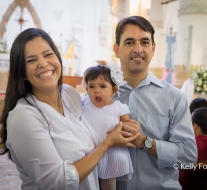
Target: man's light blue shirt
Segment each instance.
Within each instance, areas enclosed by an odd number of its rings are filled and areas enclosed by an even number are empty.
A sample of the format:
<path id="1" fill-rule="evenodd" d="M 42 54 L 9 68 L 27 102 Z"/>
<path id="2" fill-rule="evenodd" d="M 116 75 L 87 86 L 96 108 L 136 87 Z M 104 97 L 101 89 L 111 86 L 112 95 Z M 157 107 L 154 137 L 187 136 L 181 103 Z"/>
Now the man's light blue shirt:
<path id="1" fill-rule="evenodd" d="M 180 190 L 182 189 L 178 181 L 178 170 L 173 168 L 174 163 L 175 164 L 181 165 L 181 163 L 195 163 L 197 160 L 197 149 L 187 101 L 184 95 L 180 90 L 166 82 L 158 79 L 150 70 L 147 76 L 135 89 L 126 84 L 120 87 L 125 91 L 120 91 L 120 97 L 117 96 L 113 99 L 118 99 L 129 106 L 131 112 L 130 114 L 130 118 L 139 121 L 142 133 L 156 140 L 156 146 L 157 158 L 147 153 L 144 149 L 134 148 L 129 148 L 134 170 L 133 179 L 127 182 L 118 182 L 117 186 L 117 190 Z"/>

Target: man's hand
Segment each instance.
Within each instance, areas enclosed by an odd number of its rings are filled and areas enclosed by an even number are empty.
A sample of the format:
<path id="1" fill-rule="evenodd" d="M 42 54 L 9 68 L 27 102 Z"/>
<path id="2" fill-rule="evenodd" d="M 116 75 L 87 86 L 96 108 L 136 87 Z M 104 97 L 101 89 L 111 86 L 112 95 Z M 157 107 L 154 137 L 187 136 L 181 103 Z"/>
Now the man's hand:
<path id="1" fill-rule="evenodd" d="M 122 128 L 122 132 L 121 130 L 123 136 L 128 137 L 134 136 L 134 135 L 138 134 L 138 135 L 135 140 L 134 139 L 131 143 L 137 147 L 141 149 L 144 147 L 144 143 L 146 139 L 147 136 L 143 134 L 142 133 L 141 131 L 139 122 L 138 122 L 134 120 L 130 119 L 128 122 L 124 122 L 124 124 Z M 157 157 L 156 146 L 156 142 L 154 138 L 153 141 L 153 145 L 151 149 L 151 150 L 148 151 L 148 153 L 156 157 Z"/>
<path id="2" fill-rule="evenodd" d="M 128 122 L 124 122 L 124 124 L 122 128 L 122 135 L 125 137 L 131 137 L 138 134 L 138 137 L 131 143 L 135 145 L 135 146 L 139 148 L 143 148 L 144 146 L 144 142 L 146 138 L 146 136 L 142 134 L 140 127 L 140 126 L 139 122 L 138 122 L 134 120 L 130 119 Z"/>

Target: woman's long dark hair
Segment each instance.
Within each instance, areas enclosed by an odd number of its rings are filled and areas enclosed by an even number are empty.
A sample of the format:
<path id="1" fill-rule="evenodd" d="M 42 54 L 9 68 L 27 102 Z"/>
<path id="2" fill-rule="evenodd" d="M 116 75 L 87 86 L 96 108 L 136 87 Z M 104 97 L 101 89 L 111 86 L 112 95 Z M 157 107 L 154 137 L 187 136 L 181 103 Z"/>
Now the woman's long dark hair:
<path id="1" fill-rule="evenodd" d="M 29 81 L 25 80 L 26 76 L 24 49 L 26 43 L 36 38 L 36 37 L 40 37 L 49 43 L 50 46 L 56 55 L 61 65 L 61 69 L 62 70 L 62 66 L 62 61 L 59 53 L 53 41 L 48 34 L 44 31 L 40 29 L 34 28 L 29 28 L 19 34 L 13 43 L 10 54 L 10 61 L 8 81 L 4 102 L 4 105 L 2 113 L 0 120 L 1 132 L 0 136 L 1 140 L 0 144 L 3 144 L 4 148 L 0 153 L 0 155 L 2 155 L 8 152 L 9 153 L 9 157 L 11 160 L 11 156 L 9 150 L 5 145 L 5 144 L 7 140 L 7 118 L 10 111 L 14 109 L 17 103 L 17 102 L 20 98 L 24 98 L 30 105 L 36 107 L 33 102 L 28 100 L 27 96 L 32 94 L 32 87 Z M 62 71 L 61 72 L 61 75 L 59 81 L 58 79 L 58 83 L 59 93 L 61 93 L 62 78 Z M 40 112 L 42 111 L 37 108 Z"/>

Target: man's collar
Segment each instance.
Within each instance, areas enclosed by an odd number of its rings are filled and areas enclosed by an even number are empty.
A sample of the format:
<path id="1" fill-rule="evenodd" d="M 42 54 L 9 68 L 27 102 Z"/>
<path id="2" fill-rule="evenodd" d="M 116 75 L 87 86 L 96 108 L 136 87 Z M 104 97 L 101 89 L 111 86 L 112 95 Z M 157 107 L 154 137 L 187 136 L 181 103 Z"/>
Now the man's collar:
<path id="1" fill-rule="evenodd" d="M 150 82 L 151 82 L 163 88 L 163 84 L 162 84 L 160 79 L 158 79 L 149 69 L 148 71 L 148 76 L 147 75 L 146 80 L 148 78 L 150 84 Z"/>
<path id="2" fill-rule="evenodd" d="M 163 89 L 163 85 L 160 80 L 161 79 L 159 79 L 149 70 L 148 69 L 148 74 L 146 78 L 141 81 L 141 82 L 135 89 L 138 87 L 145 86 L 145 85 L 149 85 L 151 83 L 157 84 L 155 85 L 162 87 Z M 125 87 L 131 89 L 133 88 L 127 84 L 125 84 L 121 87 Z"/>

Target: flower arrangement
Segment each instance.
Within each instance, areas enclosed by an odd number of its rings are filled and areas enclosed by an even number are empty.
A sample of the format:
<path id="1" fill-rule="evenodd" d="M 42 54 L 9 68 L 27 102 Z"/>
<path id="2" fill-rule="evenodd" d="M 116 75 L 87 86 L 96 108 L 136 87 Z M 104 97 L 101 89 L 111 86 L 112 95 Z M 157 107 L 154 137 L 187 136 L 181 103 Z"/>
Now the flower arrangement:
<path id="1" fill-rule="evenodd" d="M 191 79 L 194 81 L 195 89 L 194 87 L 194 92 L 198 94 L 207 94 L 207 66 L 202 66 L 191 75 Z"/>

